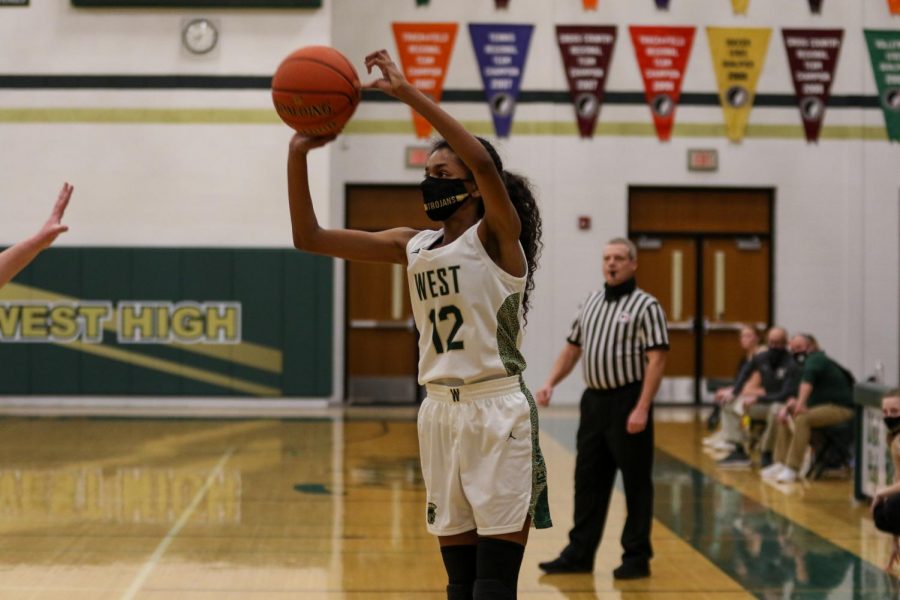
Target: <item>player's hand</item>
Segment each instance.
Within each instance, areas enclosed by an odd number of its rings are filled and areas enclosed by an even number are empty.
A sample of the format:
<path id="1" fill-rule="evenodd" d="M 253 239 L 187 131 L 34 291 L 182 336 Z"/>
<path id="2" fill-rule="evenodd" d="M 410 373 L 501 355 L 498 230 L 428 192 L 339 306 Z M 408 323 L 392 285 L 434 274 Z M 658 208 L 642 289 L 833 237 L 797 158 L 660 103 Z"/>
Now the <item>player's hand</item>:
<path id="1" fill-rule="evenodd" d="M 291 138 L 290 147 L 291 154 L 305 154 L 312 150 L 323 146 L 331 142 L 336 138 L 336 134 L 318 137 L 312 137 L 297 133 Z"/>
<path id="2" fill-rule="evenodd" d="M 758 397 L 754 395 L 747 395 L 743 397 L 743 405 L 745 409 L 752 406 L 758 402 Z"/>
<path id="3" fill-rule="evenodd" d="M 363 89 L 376 89 L 396 98 L 410 85 L 400 69 L 389 55 L 387 51 L 382 49 L 365 56 L 365 65 L 368 73 L 372 73 L 373 68 L 378 68 L 381 72 L 382 77 L 363 85 Z"/>
<path id="4" fill-rule="evenodd" d="M 64 183 L 50 216 L 38 233 L 37 236 L 40 241 L 41 248 L 49 247 L 58 236 L 62 233 L 68 231 L 68 226 L 61 223 L 63 217 L 73 191 L 73 186 L 67 183 Z"/>
<path id="5" fill-rule="evenodd" d="M 642 432 L 646 428 L 648 419 L 648 410 L 640 407 L 636 406 L 631 412 L 628 418 L 626 429 L 629 434 L 636 434 Z"/>
<path id="6" fill-rule="evenodd" d="M 552 396 L 553 390 L 553 386 L 549 384 L 546 384 L 536 392 L 535 399 L 539 406 L 546 407 L 550 404 Z"/>

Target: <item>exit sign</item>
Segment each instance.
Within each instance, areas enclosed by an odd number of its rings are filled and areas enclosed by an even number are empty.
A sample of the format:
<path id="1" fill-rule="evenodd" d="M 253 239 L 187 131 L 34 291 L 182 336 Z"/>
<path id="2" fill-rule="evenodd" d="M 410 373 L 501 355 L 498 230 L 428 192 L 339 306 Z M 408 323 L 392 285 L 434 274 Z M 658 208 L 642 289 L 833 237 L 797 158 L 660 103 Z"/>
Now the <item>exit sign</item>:
<path id="1" fill-rule="evenodd" d="M 705 171 L 709 172 L 718 170 L 718 151 L 715 149 L 688 149 L 688 171 Z"/>

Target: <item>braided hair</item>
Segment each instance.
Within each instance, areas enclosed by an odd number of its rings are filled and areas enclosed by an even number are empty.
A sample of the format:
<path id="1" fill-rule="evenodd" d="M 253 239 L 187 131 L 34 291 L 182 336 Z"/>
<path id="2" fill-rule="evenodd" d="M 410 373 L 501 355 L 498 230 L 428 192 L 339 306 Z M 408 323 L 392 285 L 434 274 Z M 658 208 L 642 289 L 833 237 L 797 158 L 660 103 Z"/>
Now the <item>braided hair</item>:
<path id="1" fill-rule="evenodd" d="M 522 301 L 523 317 L 527 325 L 527 315 L 530 305 L 530 295 L 534 287 L 533 275 L 537 268 L 542 246 L 541 238 L 542 234 L 542 221 L 535 197 L 528 179 L 520 175 L 504 170 L 502 161 L 498 153 L 491 143 L 485 139 L 476 136 L 477 140 L 481 143 L 490 156 L 503 181 L 509 196 L 521 222 L 521 230 L 519 239 L 525 254 L 527 265 L 527 279 Z M 439 140 L 431 147 L 431 153 L 444 149 L 453 150 L 445 140 Z M 480 205 L 480 214 L 484 214 L 483 201 Z M 468 167 L 463 163 L 464 168 L 468 171 Z"/>

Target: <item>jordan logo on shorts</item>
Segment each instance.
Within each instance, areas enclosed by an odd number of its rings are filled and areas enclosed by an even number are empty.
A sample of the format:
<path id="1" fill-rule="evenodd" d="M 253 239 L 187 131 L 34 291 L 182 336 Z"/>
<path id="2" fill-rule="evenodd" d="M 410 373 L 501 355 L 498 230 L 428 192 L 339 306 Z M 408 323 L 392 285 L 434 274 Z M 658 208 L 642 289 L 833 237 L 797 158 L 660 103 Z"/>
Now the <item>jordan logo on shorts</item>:
<path id="1" fill-rule="evenodd" d="M 451 388 L 450 390 L 453 403 L 454 402 L 459 402 L 460 398 L 460 390 L 457 388 Z"/>
<path id="2" fill-rule="evenodd" d="M 437 507 L 435 503 L 429 502 L 427 505 L 427 524 L 434 524 L 436 516 L 436 511 Z"/>

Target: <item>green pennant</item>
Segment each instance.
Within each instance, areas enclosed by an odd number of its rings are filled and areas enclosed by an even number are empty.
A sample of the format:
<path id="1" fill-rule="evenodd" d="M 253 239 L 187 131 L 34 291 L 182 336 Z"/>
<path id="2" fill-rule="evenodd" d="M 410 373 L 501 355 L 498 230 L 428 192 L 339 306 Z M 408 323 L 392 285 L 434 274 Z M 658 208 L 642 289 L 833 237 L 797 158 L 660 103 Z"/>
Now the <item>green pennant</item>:
<path id="1" fill-rule="evenodd" d="M 900 141 L 900 30 L 864 30 L 866 38 L 879 96 L 879 101 L 884 114 L 889 141 Z"/>
<path id="2" fill-rule="evenodd" d="M 417 7 L 418 6 L 426 6 L 429 4 L 429 0 L 416 0 Z"/>

